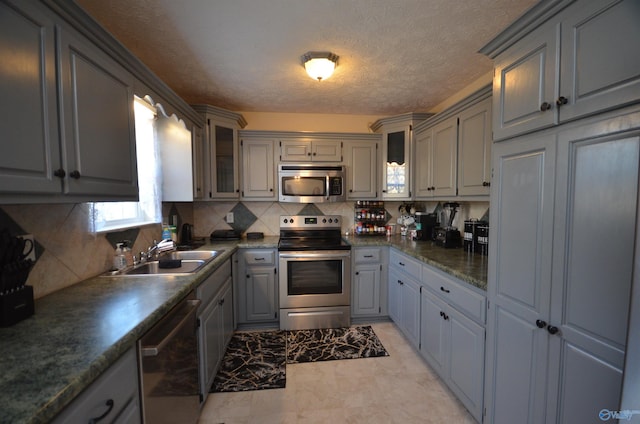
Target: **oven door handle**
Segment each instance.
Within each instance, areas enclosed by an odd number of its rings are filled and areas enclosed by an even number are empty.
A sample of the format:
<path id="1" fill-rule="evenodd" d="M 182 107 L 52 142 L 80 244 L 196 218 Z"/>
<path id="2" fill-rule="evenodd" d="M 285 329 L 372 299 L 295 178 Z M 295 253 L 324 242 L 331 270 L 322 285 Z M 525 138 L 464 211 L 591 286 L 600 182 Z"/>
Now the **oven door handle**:
<path id="1" fill-rule="evenodd" d="M 279 252 L 279 258 L 284 259 L 303 259 L 307 258 L 316 259 L 325 259 L 344 258 L 348 258 L 351 254 L 351 250 L 345 250 L 341 251 L 314 251 L 292 252 Z"/>
<path id="2" fill-rule="evenodd" d="M 326 187 L 326 197 L 327 201 L 329 199 L 331 194 L 330 193 L 330 178 L 328 174 L 326 177 L 326 183 L 325 181 Z"/>

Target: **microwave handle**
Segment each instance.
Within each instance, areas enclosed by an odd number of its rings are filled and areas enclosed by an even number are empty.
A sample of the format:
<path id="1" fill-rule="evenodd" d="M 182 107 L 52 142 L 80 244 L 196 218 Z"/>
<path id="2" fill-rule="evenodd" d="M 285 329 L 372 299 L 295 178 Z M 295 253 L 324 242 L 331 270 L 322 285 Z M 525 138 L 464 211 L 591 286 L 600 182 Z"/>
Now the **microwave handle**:
<path id="1" fill-rule="evenodd" d="M 328 175 L 325 177 L 326 191 L 326 199 L 329 200 L 330 196 L 330 178 Z"/>

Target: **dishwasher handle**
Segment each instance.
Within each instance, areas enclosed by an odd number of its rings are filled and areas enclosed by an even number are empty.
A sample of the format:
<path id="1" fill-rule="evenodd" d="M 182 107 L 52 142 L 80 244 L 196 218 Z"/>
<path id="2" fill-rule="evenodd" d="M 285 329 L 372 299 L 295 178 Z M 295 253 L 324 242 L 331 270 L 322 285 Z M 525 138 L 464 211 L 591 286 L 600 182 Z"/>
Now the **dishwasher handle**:
<path id="1" fill-rule="evenodd" d="M 157 344 L 148 346 L 142 345 L 140 349 L 142 356 L 147 357 L 155 356 L 159 355 L 162 350 L 179 332 L 184 326 L 188 324 L 191 318 L 196 312 L 201 302 L 200 300 L 187 300 L 186 303 L 188 306 L 185 311 L 177 311 L 184 314 L 183 316 L 179 321 Z M 175 321 L 172 315 L 169 319 L 169 322 Z M 162 323 L 166 320 L 164 319 L 157 325 L 162 327 Z"/>

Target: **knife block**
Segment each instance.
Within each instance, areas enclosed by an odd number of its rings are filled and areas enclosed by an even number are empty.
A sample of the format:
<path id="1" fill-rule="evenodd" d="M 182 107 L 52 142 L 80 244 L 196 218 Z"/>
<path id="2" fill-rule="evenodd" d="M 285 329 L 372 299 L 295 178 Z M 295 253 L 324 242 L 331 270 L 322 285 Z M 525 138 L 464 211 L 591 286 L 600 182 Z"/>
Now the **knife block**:
<path id="1" fill-rule="evenodd" d="M 13 325 L 22 320 L 25 319 L 34 314 L 34 307 L 33 286 L 22 286 L 21 288 L 15 291 L 1 295 L 0 296 L 0 327 L 7 327 Z"/>

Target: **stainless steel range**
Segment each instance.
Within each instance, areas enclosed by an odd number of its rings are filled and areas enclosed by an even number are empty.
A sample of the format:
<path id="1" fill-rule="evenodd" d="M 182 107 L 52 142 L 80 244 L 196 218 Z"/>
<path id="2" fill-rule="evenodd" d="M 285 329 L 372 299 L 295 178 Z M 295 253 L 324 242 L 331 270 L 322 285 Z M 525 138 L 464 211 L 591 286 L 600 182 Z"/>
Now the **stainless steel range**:
<path id="1" fill-rule="evenodd" d="M 341 238 L 341 216 L 328 215 L 326 216 L 280 216 L 279 271 L 280 328 L 286 330 L 348 327 L 350 323 L 351 271 L 351 246 Z"/>

